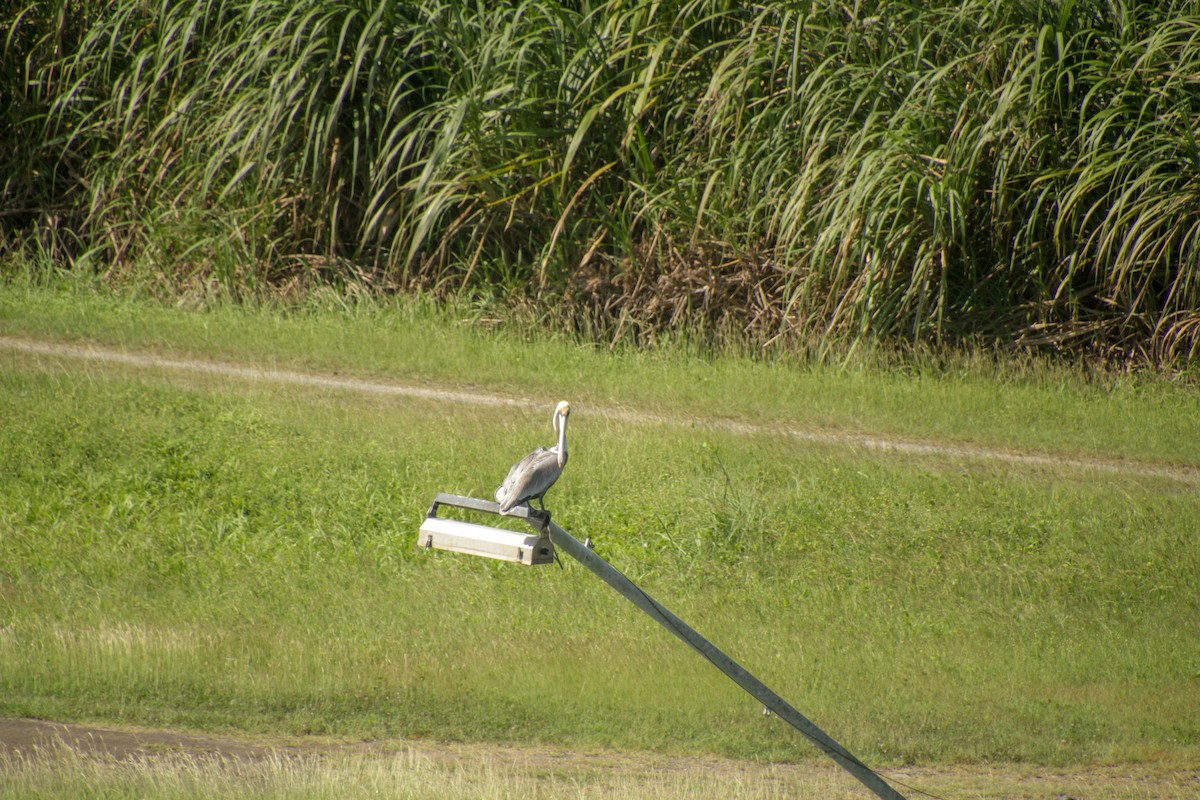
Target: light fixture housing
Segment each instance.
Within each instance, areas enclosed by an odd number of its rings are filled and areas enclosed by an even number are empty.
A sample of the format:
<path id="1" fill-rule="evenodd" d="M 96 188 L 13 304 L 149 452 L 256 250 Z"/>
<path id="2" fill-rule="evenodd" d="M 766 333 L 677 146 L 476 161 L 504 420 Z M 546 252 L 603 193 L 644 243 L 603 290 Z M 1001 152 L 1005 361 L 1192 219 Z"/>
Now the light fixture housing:
<path id="1" fill-rule="evenodd" d="M 554 547 L 538 512 L 530 512 L 526 506 L 513 509 L 508 516 L 524 520 L 536 529 L 534 533 L 526 533 L 437 516 L 440 505 L 489 513 L 498 514 L 499 505 L 490 501 L 439 492 L 419 530 L 418 545 L 426 549 L 436 549 L 468 554 L 528 565 L 548 564 L 554 561 Z"/>

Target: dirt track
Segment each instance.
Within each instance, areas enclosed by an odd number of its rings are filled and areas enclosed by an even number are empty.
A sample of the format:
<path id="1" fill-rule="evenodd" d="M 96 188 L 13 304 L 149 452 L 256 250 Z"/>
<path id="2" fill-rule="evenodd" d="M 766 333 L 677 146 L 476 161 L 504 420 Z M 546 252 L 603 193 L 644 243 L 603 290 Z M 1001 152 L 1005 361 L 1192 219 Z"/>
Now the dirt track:
<path id="1" fill-rule="evenodd" d="M 805 786 L 830 786 L 830 776 L 845 776 L 831 762 L 816 758 L 796 764 L 759 764 L 722 758 L 599 751 L 579 752 L 556 748 L 387 740 L 365 742 L 341 739 L 226 736 L 160 729 L 63 723 L 32 719 L 0 718 L 0 777 L 7 759 L 53 758 L 65 749 L 83 756 L 131 761 L 178 757 L 242 764 L 345 754 L 384 758 L 411 756 L 439 763 L 597 776 L 687 774 L 720 775 L 753 782 L 772 781 L 803 791 Z M 926 793 L 947 800 L 969 798 L 996 800 L 1130 799 L 1187 800 L 1200 797 L 1200 769 L 1137 765 L 1050 768 L 1033 765 L 988 764 L 895 768 L 882 771 L 889 780 L 903 783 L 905 796 L 915 800 Z M 846 776 L 847 796 L 870 796 Z"/>
<path id="2" fill-rule="evenodd" d="M 51 722 L 43 720 L 0 718 L 0 753 L 33 757 L 65 747 L 85 755 L 105 756 L 123 760 L 175 753 L 220 755 L 233 759 L 260 759 L 268 755 L 272 748 L 262 745 L 234 739 L 161 730 L 122 728 L 105 728 L 76 724 Z"/>
<path id="3" fill-rule="evenodd" d="M 1200 471 L 1193 466 L 1015 451 L 999 448 L 829 431 L 764 426 L 724 418 L 680 419 L 631 409 L 598 407 L 589 409 L 587 413 L 621 422 L 696 427 L 750 435 L 769 433 L 808 443 L 890 454 L 928 457 L 966 461 L 996 462 L 1047 469 L 1081 470 L 1165 479 L 1189 485 L 1200 485 Z M 0 349 L 52 357 L 78 359 L 141 369 L 212 375 L 230 379 L 305 386 L 369 394 L 411 397 L 459 404 L 540 410 L 545 402 L 472 390 L 443 389 L 399 383 L 365 380 L 332 375 L 257 367 L 225 362 L 161 356 L 153 353 L 122 351 L 104 347 L 29 340 L 0 336 Z"/>

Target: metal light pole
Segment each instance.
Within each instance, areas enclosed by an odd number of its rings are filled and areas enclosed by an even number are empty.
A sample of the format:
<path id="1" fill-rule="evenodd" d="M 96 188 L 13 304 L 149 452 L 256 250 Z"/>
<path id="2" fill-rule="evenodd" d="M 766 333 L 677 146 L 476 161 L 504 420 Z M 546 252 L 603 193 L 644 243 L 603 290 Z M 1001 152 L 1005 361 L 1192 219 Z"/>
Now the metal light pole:
<path id="1" fill-rule="evenodd" d="M 882 800 L 905 800 L 897 790 L 743 667 L 658 602 L 600 556 L 542 513 L 524 506 L 513 509 L 507 516 L 522 518 L 540 533 L 537 537 L 436 516 L 439 505 L 451 506 L 480 512 L 499 514 L 499 505 L 495 502 L 439 492 L 421 529 L 419 544 L 424 547 L 450 550 L 529 564 L 551 562 L 555 548 L 564 551 L 697 652 L 765 706 L 799 731 Z"/>

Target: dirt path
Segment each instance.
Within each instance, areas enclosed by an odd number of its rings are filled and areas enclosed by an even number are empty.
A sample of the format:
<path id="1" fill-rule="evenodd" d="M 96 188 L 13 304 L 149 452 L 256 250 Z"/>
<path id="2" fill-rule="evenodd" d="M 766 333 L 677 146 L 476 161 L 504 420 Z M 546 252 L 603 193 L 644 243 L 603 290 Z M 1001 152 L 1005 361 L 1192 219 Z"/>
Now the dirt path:
<path id="1" fill-rule="evenodd" d="M 712 757 L 669 756 L 650 753 L 578 752 L 554 748 L 430 742 L 406 740 L 357 741 L 322 738 L 224 736 L 172 730 L 50 722 L 45 720 L 0 718 L 0 778 L 7 759 L 34 760 L 61 757 L 65 749 L 84 757 L 140 762 L 171 758 L 201 759 L 215 770 L 220 764 L 277 766 L 284 761 L 347 755 L 410 763 L 414 759 L 470 769 L 563 775 L 599 783 L 634 776 L 691 776 L 784 786 L 805 796 L 818 796 L 836 787 L 838 797 L 871 796 L 824 758 L 793 764 L 763 764 Z M 1032 765 L 990 764 L 885 769 L 885 777 L 901 786 L 909 800 L 930 796 L 948 800 L 966 798 L 1005 800 L 1122 799 L 1187 800 L 1200 797 L 1200 770 L 1137 765 L 1049 768 Z"/>
<path id="2" fill-rule="evenodd" d="M 1184 466 L 1092 458 L 1069 457 L 968 445 L 759 425 L 718 418 L 684 419 L 623 408 L 593 406 L 588 413 L 620 422 L 697 427 L 748 435 L 766 434 L 781 435 L 803 442 L 883 453 L 1002 463 L 1052 469 L 1085 470 L 1165 479 L 1190 485 L 1200 485 L 1200 469 Z M 226 362 L 164 357 L 149 353 L 127 352 L 101 347 L 0 337 L 0 349 L 63 358 L 71 358 L 144 369 L 212 375 L 226 378 L 330 389 L 369 394 L 399 396 L 468 405 L 518 408 L 535 411 L 545 406 L 543 401 L 476 391 L 442 389 L 399 383 L 374 381 L 313 373 L 255 367 Z"/>
<path id="3" fill-rule="evenodd" d="M 215 755 L 238 760 L 258 760 L 266 757 L 272 752 L 288 752 L 287 746 L 281 749 L 247 740 L 151 729 L 104 727 L 30 719 L 0 718 L 0 752 L 25 757 L 36 757 L 64 747 L 84 755 L 112 757 L 121 760 L 127 760 L 174 753 L 186 753 L 192 755 Z"/>

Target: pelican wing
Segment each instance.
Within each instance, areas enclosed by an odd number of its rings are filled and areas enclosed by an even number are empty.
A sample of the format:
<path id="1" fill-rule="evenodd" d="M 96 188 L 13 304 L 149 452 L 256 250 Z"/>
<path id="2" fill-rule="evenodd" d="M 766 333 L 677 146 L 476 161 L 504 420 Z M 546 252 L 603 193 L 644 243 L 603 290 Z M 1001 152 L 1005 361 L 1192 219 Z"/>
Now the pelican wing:
<path id="1" fill-rule="evenodd" d="M 534 498 L 540 498 L 555 483 L 562 473 L 563 469 L 559 464 L 558 454 L 555 449 L 547 449 L 542 447 L 528 455 L 514 466 L 496 493 L 496 498 L 500 505 L 500 513 L 505 513 L 521 503 Z"/>
<path id="2" fill-rule="evenodd" d="M 530 464 L 543 453 L 548 452 L 546 447 L 542 446 L 527 455 L 511 467 L 501 486 L 496 489 L 495 496 L 497 501 L 503 504 L 510 495 L 518 477 L 528 470 Z"/>

